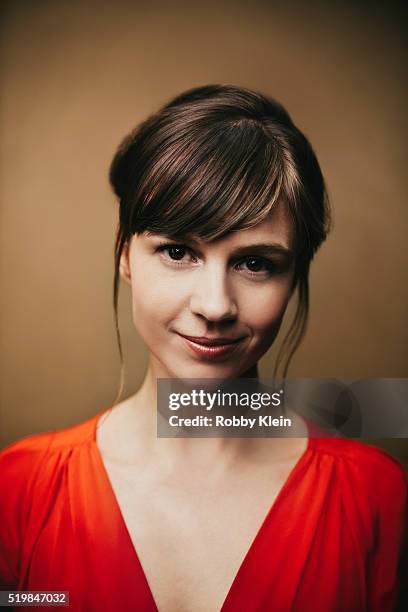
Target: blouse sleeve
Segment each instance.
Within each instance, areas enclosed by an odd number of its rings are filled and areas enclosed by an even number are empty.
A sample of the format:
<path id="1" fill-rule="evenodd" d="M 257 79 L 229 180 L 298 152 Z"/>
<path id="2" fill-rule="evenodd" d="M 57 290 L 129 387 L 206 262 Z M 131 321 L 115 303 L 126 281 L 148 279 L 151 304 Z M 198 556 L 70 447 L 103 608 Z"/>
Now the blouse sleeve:
<path id="1" fill-rule="evenodd" d="M 407 568 L 407 552 L 408 486 L 407 475 L 401 465 L 389 458 L 389 465 L 383 465 L 374 476 L 374 494 L 376 501 L 375 524 L 375 546 L 371 560 L 371 569 L 368 588 L 369 600 L 368 609 L 372 612 L 393 612 L 397 610 L 407 610 L 406 603 L 408 581 Z"/>
<path id="2" fill-rule="evenodd" d="M 44 464 L 52 435 L 41 434 L 28 437 L 18 441 L 7 447 L 0 453 L 0 490 L 1 494 L 0 511 L 0 590 L 16 590 L 20 575 L 20 563 L 25 533 L 30 515 L 31 504 L 30 500 L 35 487 L 37 477 Z"/>

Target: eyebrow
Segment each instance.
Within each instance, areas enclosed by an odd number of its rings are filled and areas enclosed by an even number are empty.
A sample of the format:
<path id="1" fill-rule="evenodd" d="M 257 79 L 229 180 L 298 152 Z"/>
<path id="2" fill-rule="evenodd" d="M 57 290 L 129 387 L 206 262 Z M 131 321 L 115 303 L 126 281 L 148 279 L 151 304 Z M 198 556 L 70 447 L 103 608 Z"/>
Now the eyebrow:
<path id="1" fill-rule="evenodd" d="M 264 256 L 279 255 L 290 259 L 293 255 L 293 251 L 290 249 L 280 244 L 276 243 L 256 243 L 254 244 L 241 246 L 233 250 L 233 256 L 240 256 L 253 255 Z"/>
<path id="2" fill-rule="evenodd" d="M 278 255 L 283 257 L 286 259 L 291 259 L 294 255 L 294 251 L 291 249 L 279 243 L 255 243 L 253 244 L 243 245 L 233 249 L 232 256 L 237 257 L 241 257 L 250 255 L 265 256 L 263 257 Z M 200 249 L 200 243 L 192 237 L 185 237 L 181 239 L 178 237 L 173 237 L 166 234 L 165 238 L 172 241 L 180 243 L 181 242 L 187 244 L 195 245 L 196 248 Z"/>

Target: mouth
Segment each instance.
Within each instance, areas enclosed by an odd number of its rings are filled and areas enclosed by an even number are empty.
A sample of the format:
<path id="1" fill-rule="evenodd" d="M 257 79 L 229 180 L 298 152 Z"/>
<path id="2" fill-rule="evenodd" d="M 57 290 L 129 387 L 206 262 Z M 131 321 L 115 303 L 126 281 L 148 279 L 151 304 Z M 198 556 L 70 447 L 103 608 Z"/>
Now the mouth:
<path id="1" fill-rule="evenodd" d="M 182 334 L 178 334 L 185 340 L 187 347 L 195 353 L 203 357 L 215 358 L 229 355 L 236 350 L 245 337 L 242 336 L 237 338 L 215 337 L 199 337 L 187 336 Z"/>

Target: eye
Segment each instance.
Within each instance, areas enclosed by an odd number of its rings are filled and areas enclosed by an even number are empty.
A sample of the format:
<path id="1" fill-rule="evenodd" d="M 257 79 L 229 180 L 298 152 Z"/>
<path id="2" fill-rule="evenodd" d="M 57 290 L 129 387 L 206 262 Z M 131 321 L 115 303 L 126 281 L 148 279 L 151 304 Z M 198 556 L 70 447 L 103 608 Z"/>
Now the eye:
<path id="1" fill-rule="evenodd" d="M 165 259 L 170 260 L 178 265 L 180 265 L 186 261 L 185 256 L 189 253 L 189 249 L 185 245 L 181 244 L 167 243 L 165 244 L 161 244 L 157 249 L 157 251 L 163 254 Z M 177 263 L 180 262 L 180 264 Z"/>
<path id="2" fill-rule="evenodd" d="M 251 274 L 255 276 L 270 275 L 275 271 L 276 266 L 269 260 L 259 257 L 249 257 L 239 263 L 237 267 L 241 270 L 243 265 L 245 265 L 247 271 Z"/>
<path id="3" fill-rule="evenodd" d="M 177 246 L 174 246 L 166 247 L 166 250 L 170 258 L 176 260 L 182 260 L 186 252 L 186 250 L 184 247 L 175 245 Z"/>

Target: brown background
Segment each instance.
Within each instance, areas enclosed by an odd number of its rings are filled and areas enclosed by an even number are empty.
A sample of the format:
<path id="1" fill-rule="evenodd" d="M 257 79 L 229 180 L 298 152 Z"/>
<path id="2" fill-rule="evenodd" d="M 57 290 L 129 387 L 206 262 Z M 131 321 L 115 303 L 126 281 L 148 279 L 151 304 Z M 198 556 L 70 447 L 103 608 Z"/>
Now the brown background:
<path id="1" fill-rule="evenodd" d="M 208 83 L 232 83 L 258 89 L 281 100 L 313 143 L 327 180 L 335 215 L 335 228 L 311 269 L 312 305 L 309 332 L 289 374 L 293 377 L 404 377 L 407 371 L 405 316 L 407 311 L 406 255 L 407 217 L 404 207 L 406 161 L 403 148 L 404 74 L 403 22 L 406 18 L 400 4 L 289 2 L 134 2 L 16 1 L 3 1 L 1 189 L 2 203 L 1 248 L 1 332 L 2 350 L 1 445 L 28 434 L 77 423 L 111 404 L 116 394 L 120 366 L 113 327 L 112 292 L 114 230 L 117 222 L 117 206 L 107 184 L 107 168 L 118 141 L 138 122 L 181 90 Z M 131 324 L 129 287 L 123 285 L 120 310 L 128 379 L 126 396 L 142 383 L 147 353 Z M 407 456 L 407 440 L 375 441 L 403 459 Z M 261 362 L 261 375 L 269 376 L 274 351 Z"/>

